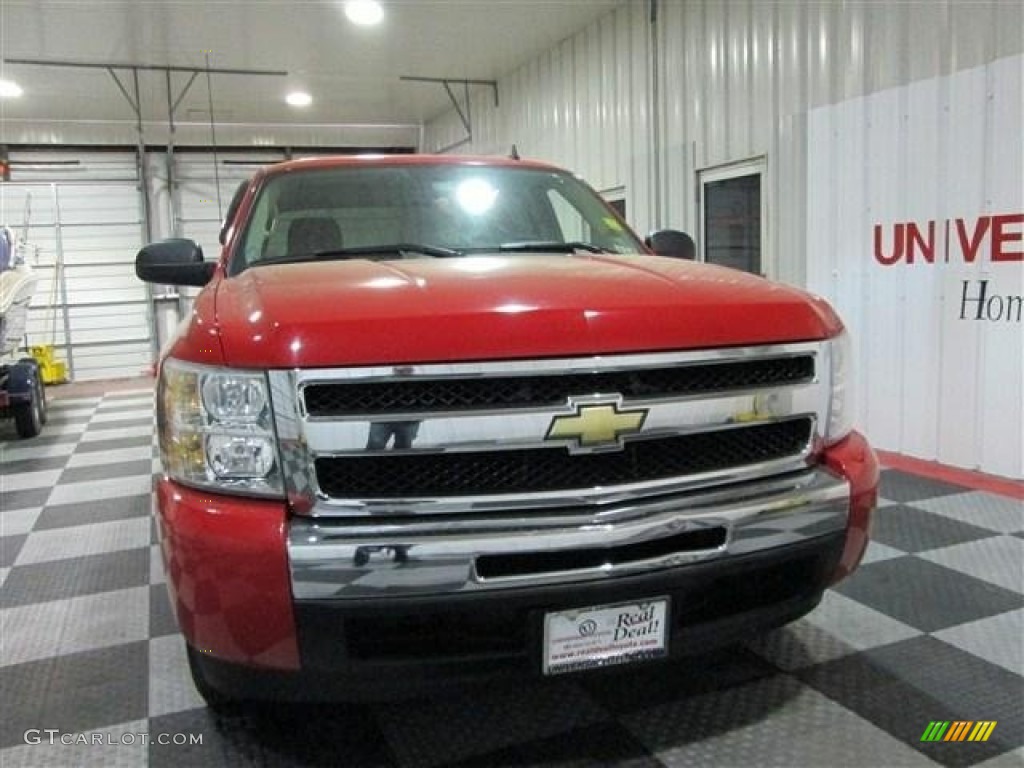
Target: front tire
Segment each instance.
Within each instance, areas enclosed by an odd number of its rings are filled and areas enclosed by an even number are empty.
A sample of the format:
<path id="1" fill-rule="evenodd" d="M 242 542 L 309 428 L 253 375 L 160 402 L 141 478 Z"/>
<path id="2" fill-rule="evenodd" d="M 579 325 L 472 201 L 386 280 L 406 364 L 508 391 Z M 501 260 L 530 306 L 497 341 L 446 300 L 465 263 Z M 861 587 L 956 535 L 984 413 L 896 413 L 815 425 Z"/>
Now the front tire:
<path id="1" fill-rule="evenodd" d="M 14 417 L 17 434 L 24 439 L 35 437 L 39 435 L 46 418 L 45 411 L 45 395 L 41 393 L 42 386 L 37 383 L 30 402 L 17 403 L 13 407 Z"/>

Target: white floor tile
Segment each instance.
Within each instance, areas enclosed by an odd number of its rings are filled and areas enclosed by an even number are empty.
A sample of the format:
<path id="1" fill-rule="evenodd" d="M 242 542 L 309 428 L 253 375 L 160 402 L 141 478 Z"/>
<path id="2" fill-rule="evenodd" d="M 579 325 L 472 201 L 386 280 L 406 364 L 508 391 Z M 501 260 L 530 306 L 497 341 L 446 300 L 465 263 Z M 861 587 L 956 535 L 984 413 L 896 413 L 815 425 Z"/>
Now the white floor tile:
<path id="1" fill-rule="evenodd" d="M 16 510 L 0 510 L 0 536 L 6 536 L 24 534 L 30 532 L 43 508 L 36 507 Z"/>
<path id="2" fill-rule="evenodd" d="M 98 430 L 85 433 L 80 441 L 83 443 L 133 437 L 139 437 L 151 435 L 153 428 L 151 425 L 140 425 L 142 426 L 129 427 L 115 431 L 111 430 Z"/>
<path id="3" fill-rule="evenodd" d="M 995 531 L 1010 533 L 1024 530 L 1024 502 L 1003 496 L 975 491 L 968 493 L 950 495 L 911 503 L 915 507 Z"/>
<path id="4" fill-rule="evenodd" d="M 56 484 L 62 473 L 62 469 L 10 474 L 0 476 L 0 491 L 7 492 L 52 487 Z"/>
<path id="5" fill-rule="evenodd" d="M 1024 540 L 1013 536 L 995 536 L 921 553 L 918 557 L 956 570 L 1016 592 L 1024 594 Z"/>
<path id="6" fill-rule="evenodd" d="M 149 587 L 137 587 L 81 597 L 27 605 L 0 611 L 0 627 L 4 640 L 1 667 L 45 658 L 101 648 L 146 639 L 149 631 Z"/>
<path id="7" fill-rule="evenodd" d="M 0 467 L 4 463 L 32 459 L 41 459 L 68 456 L 75 451 L 76 443 L 71 442 L 42 446 L 33 446 L 29 445 L 14 447 L 0 446 Z"/>
<path id="8" fill-rule="evenodd" d="M 148 546 L 150 537 L 150 521 L 147 517 L 116 521 L 33 532 L 25 541 L 16 559 L 15 566 L 112 552 Z"/>
<path id="9" fill-rule="evenodd" d="M 66 466 L 68 468 L 113 464 L 150 459 L 152 451 L 150 446 L 143 445 L 127 448 L 104 451 L 84 452 L 73 455 L 69 460 Z"/>
<path id="10" fill-rule="evenodd" d="M 828 590 L 825 594 L 819 606 L 805 617 L 805 621 L 826 631 L 857 650 L 864 650 L 888 644 L 920 635 L 920 631 L 902 623 L 834 591 Z"/>
<path id="11" fill-rule="evenodd" d="M 62 766 L 79 766 L 83 768 L 135 768 L 148 765 L 148 747 L 137 734 L 150 732 L 148 720 L 142 720 L 108 726 L 81 734 L 72 734 L 66 737 L 73 742 L 69 744 L 58 743 L 62 734 L 54 734 L 55 744 L 49 744 L 49 734 L 41 733 L 42 743 L 21 745 L 0 750 L 0 766 L 43 766 L 55 768 Z M 59 728 L 59 724 L 44 724 L 38 728 Z M 93 734 L 99 735 L 99 743 L 93 743 Z M 80 735 L 86 736 L 84 743 L 79 739 Z"/>
<path id="12" fill-rule="evenodd" d="M 153 717 L 206 706 L 193 685 L 188 666 L 184 639 L 179 635 L 169 635 L 149 640 L 149 716 Z"/>
<path id="13" fill-rule="evenodd" d="M 166 576 L 164 568 L 160 544 L 151 545 L 150 562 L 150 569 L 149 584 L 161 584 L 166 582 Z"/>
<path id="14" fill-rule="evenodd" d="M 1018 675 L 1024 670 L 1024 608 L 961 625 L 934 633 L 935 637 L 979 657 L 1001 666 Z"/>
<path id="15" fill-rule="evenodd" d="M 885 545 L 875 541 L 870 541 L 861 564 L 865 564 L 887 560 L 907 554 L 901 550 Z"/>
<path id="16" fill-rule="evenodd" d="M 63 484 L 54 488 L 47 500 L 47 505 L 55 505 L 136 495 L 149 493 L 152 489 L 152 478 L 151 474 L 133 476 Z"/>
<path id="17" fill-rule="evenodd" d="M 108 413 L 104 413 L 98 410 L 89 423 L 90 426 L 107 423 L 112 423 L 137 420 L 143 418 L 153 418 L 153 408 L 150 406 L 135 410 L 127 411 L 120 411 Z"/>

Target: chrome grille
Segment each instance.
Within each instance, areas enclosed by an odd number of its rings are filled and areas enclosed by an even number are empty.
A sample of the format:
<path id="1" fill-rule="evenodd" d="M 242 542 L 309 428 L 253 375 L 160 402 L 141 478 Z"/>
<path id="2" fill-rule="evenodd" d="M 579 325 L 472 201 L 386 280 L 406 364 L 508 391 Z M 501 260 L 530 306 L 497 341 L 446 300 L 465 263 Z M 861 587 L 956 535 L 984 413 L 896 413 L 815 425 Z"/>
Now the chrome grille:
<path id="1" fill-rule="evenodd" d="M 622 451 L 574 456 L 561 447 L 524 450 L 444 453 L 391 453 L 317 458 L 315 463 L 319 488 L 330 497 L 371 499 L 429 496 L 476 496 L 555 491 L 639 483 L 771 461 L 802 454 L 811 439 L 813 423 L 809 417 L 670 437 L 639 440 L 627 443 Z"/>
<path id="2" fill-rule="evenodd" d="M 565 403 L 569 397 L 595 393 L 617 393 L 628 399 L 656 399 L 799 384 L 810 381 L 814 375 L 814 356 L 806 354 L 795 356 L 618 371 L 477 378 L 442 378 L 431 380 L 398 380 L 363 382 L 313 382 L 303 388 L 305 412 L 313 418 L 343 417 L 352 415 L 430 411 L 462 412 L 475 410 L 520 409 L 557 406 Z"/>
<path id="3" fill-rule="evenodd" d="M 526 511 L 581 509 L 802 471 L 811 465 L 829 415 L 829 344 L 808 342 L 716 350 L 556 359 L 278 371 L 269 374 L 286 486 L 294 511 L 312 516 L 447 515 L 467 513 L 500 517 Z M 583 427 L 583 411 L 596 418 Z"/>

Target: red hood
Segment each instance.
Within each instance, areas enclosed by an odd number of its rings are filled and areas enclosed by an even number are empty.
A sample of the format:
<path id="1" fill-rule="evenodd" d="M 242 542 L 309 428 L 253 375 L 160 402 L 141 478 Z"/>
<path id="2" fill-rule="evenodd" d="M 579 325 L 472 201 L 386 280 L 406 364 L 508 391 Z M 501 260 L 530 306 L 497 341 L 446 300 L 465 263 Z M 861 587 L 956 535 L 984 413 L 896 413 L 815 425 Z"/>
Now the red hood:
<path id="1" fill-rule="evenodd" d="M 254 267 L 217 285 L 216 310 L 225 361 L 230 366 L 261 368 L 416 363 L 567 356 L 716 347 L 817 339 L 834 335 L 842 326 L 827 304 L 800 291 L 732 270 L 649 256 L 530 256 L 518 255 L 376 262 L 353 260 Z"/>

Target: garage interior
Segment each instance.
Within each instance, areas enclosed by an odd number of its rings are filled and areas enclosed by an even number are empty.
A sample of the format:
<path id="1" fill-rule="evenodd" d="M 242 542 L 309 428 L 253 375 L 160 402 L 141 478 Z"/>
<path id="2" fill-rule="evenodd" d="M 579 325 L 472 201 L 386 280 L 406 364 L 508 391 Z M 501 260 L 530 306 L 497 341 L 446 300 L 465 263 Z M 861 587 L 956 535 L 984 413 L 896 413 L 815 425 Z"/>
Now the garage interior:
<path id="1" fill-rule="evenodd" d="M 1019 308 L 1024 280 L 1024 7 L 1018 2 L 761 2 L 757 0 L 655 0 L 386 2 L 378 26 L 353 24 L 341 2 L 64 2 L 6 0 L 1 4 L 0 224 L 10 228 L 38 279 L 19 356 L 48 354 L 47 419 L 39 436 L 21 439 L 11 419 L 0 421 L 0 764 L 21 765 L 210 765 L 485 766 L 565 765 L 1024 766 L 1024 339 Z M 155 290 L 135 277 L 134 258 L 142 244 L 171 236 L 194 239 L 215 259 L 222 217 L 238 185 L 260 167 L 288 159 L 344 154 L 439 153 L 507 156 L 511 151 L 577 172 L 641 234 L 669 225 L 694 234 L 701 260 L 754 272 L 822 295 L 836 307 L 855 337 L 858 421 L 885 466 L 867 556 L 808 616 L 762 637 L 665 667 L 639 665 L 625 675 L 568 676 L 365 704 L 297 705 L 225 715 L 208 710 L 194 688 L 167 593 L 152 505 L 153 481 L 163 472 L 153 426 L 153 371 L 159 350 L 188 313 L 197 288 Z M 995 723 L 986 741 L 926 741 L 932 723 Z M 202 735 L 201 743 L 145 744 L 141 733 Z M 89 737 L 70 745 L 47 742 L 46 729 Z"/>

